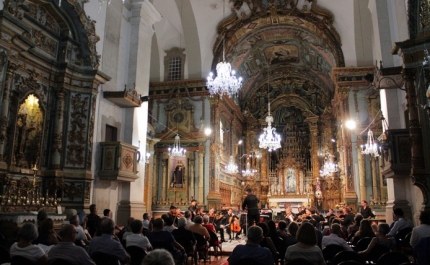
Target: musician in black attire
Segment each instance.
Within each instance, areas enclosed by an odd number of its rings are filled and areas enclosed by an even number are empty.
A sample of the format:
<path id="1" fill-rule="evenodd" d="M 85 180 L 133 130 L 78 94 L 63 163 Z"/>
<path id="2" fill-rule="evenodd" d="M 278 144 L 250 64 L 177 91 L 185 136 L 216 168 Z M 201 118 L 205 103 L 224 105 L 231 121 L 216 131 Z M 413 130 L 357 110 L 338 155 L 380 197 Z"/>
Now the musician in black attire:
<path id="1" fill-rule="evenodd" d="M 362 206 L 360 213 L 362 214 L 363 218 L 363 219 L 374 218 L 375 216 L 372 212 L 371 208 L 368 207 L 367 201 L 363 200 L 361 204 Z"/>
<path id="2" fill-rule="evenodd" d="M 196 217 L 197 207 L 198 209 L 197 204 L 198 204 L 197 200 L 193 199 L 191 200 L 191 204 L 188 208 L 188 209 L 191 213 L 192 215 L 191 220 L 194 220 L 195 215 Z"/>
<path id="3" fill-rule="evenodd" d="M 248 221 L 248 225 L 251 226 L 255 223 L 257 225 L 260 221 L 260 215 L 258 207 L 258 203 L 260 202 L 256 195 L 252 194 L 252 189 L 248 188 L 246 191 L 247 195 L 243 202 L 242 206 L 242 210 L 248 209 L 248 217 L 247 215 Z"/>

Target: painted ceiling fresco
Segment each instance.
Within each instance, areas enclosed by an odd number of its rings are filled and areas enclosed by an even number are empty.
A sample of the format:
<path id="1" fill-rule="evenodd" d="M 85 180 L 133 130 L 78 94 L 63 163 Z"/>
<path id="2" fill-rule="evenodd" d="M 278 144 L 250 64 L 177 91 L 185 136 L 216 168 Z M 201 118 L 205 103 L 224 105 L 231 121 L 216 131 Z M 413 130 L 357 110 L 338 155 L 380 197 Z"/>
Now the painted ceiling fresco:
<path id="1" fill-rule="evenodd" d="M 286 105 L 295 106 L 306 116 L 319 116 L 330 103 L 334 86 L 330 77 L 332 67 L 344 66 L 344 62 L 339 35 L 332 26 L 333 18 L 330 12 L 322 9 L 316 5 L 316 1 L 293 0 L 249 0 L 245 1 L 234 1 L 233 15 L 220 23 L 218 30 L 219 35 L 214 47 L 214 66 L 222 59 L 223 50 L 225 50 L 226 58 L 245 80 L 239 98 L 239 102 L 245 115 L 258 119 L 263 119 L 267 114 L 268 92 L 268 83 L 270 83 L 270 99 L 273 111 Z"/>

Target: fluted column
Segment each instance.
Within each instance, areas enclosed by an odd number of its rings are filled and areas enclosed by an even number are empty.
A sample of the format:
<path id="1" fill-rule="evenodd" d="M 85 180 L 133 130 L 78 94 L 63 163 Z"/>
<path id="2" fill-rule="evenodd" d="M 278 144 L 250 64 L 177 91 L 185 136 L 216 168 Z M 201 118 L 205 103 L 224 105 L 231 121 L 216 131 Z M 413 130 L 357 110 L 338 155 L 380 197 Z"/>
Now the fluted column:
<path id="1" fill-rule="evenodd" d="M 158 199 L 159 200 L 158 188 L 159 178 L 159 173 L 157 161 L 159 160 L 159 153 L 156 153 L 154 152 L 152 160 L 152 164 L 150 169 L 152 173 L 149 179 L 151 179 L 152 183 L 152 184 L 150 187 L 152 188 L 151 205 L 155 203 Z"/>
<path id="2" fill-rule="evenodd" d="M 198 195 L 197 199 L 199 202 L 203 202 L 204 198 L 204 160 L 205 152 L 203 151 L 199 151 L 198 154 L 199 171 L 198 178 Z"/>
<path id="3" fill-rule="evenodd" d="M 56 115 L 54 131 L 52 141 L 51 155 L 51 159 L 50 168 L 53 169 L 59 169 L 60 167 L 62 150 L 62 146 L 64 115 L 64 97 L 67 91 L 63 89 L 60 89 L 56 91 L 57 100 L 56 103 L 56 112 L 55 110 Z"/>
<path id="4" fill-rule="evenodd" d="M 163 161 L 162 164 L 162 185 L 161 196 L 161 200 L 166 200 L 167 202 L 167 192 L 168 182 L 168 178 L 167 173 L 168 175 L 167 168 L 167 162 Z"/>
<path id="5" fill-rule="evenodd" d="M 361 149 L 360 145 L 362 142 L 361 138 L 357 137 L 357 144 L 356 148 L 358 156 L 357 158 L 358 160 L 358 167 L 360 195 L 360 200 L 367 200 L 366 184 L 365 167 L 365 162 L 364 157 L 361 153 Z"/>
<path id="6" fill-rule="evenodd" d="M 378 186 L 377 182 L 378 184 L 377 177 L 378 179 L 377 170 L 377 165 L 376 160 L 378 160 L 374 157 L 371 157 L 372 178 L 373 196 L 374 201 L 378 202 L 379 195 Z"/>
<path id="7" fill-rule="evenodd" d="M 7 70 L 6 83 L 5 81 L 4 92 L 2 102 L 1 112 L 0 117 L 0 168 L 5 168 L 8 166 L 4 163 L 1 162 L 4 161 L 4 156 L 6 141 L 6 137 L 8 121 L 9 111 L 10 97 L 10 93 L 12 86 L 13 78 L 13 74 L 17 67 L 16 65 L 12 64 L 11 64 Z"/>

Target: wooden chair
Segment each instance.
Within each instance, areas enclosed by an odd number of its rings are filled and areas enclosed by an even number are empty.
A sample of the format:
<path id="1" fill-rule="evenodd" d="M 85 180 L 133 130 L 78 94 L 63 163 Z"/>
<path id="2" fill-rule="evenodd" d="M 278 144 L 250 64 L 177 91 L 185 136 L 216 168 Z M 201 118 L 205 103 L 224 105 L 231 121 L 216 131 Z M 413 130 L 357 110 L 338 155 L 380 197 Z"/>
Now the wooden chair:
<path id="1" fill-rule="evenodd" d="M 376 264 L 379 265 L 399 265 L 406 262 L 409 262 L 409 260 L 407 256 L 402 253 L 398 252 L 390 252 L 383 254 L 379 259 Z"/>
<path id="2" fill-rule="evenodd" d="M 191 258 L 191 264 L 193 264 L 197 265 L 198 261 L 197 250 L 196 252 L 195 246 L 193 243 L 193 241 L 186 237 L 182 236 L 178 236 L 174 233 L 171 234 L 173 234 L 176 241 L 186 250 L 187 258 Z"/>
<path id="3" fill-rule="evenodd" d="M 347 260 L 349 261 L 344 261 L 339 264 L 340 265 L 362 265 L 364 264 L 353 260 Z"/>
<path id="4" fill-rule="evenodd" d="M 126 251 L 130 254 L 131 260 L 130 265 L 141 265 L 142 261 L 147 254 L 147 253 L 143 248 L 136 246 L 130 246 L 126 248 Z"/>
<path id="5" fill-rule="evenodd" d="M 91 257 L 96 264 L 99 265 L 118 265 L 118 261 L 119 261 L 117 257 L 106 253 L 100 252 L 96 252 L 92 254 Z"/>
<path id="6" fill-rule="evenodd" d="M 373 238 L 374 237 L 365 237 L 361 239 L 360 239 L 357 243 L 355 247 L 355 251 L 362 251 L 366 250 L 370 243 Z"/>
<path id="7" fill-rule="evenodd" d="M 382 255 L 388 252 L 390 252 L 390 250 L 388 246 L 380 244 L 378 244 L 373 247 L 373 248 L 370 252 L 370 253 L 366 255 L 365 260 L 371 262 L 376 263 Z"/>
<path id="8" fill-rule="evenodd" d="M 208 246 L 207 241 L 202 235 L 195 233 L 193 233 L 197 241 L 196 248 L 197 253 L 199 254 L 199 259 L 203 259 L 205 264 L 208 257 L 208 251 L 209 247 Z"/>
<path id="9" fill-rule="evenodd" d="M 217 234 L 211 230 L 208 230 L 209 234 L 210 234 L 209 245 L 209 250 L 212 246 L 214 250 L 214 256 L 222 255 L 222 245 L 219 239 L 218 238 Z M 218 253 L 218 248 L 219 250 L 220 253 Z"/>
<path id="10" fill-rule="evenodd" d="M 351 251 L 345 251 L 345 250 L 336 254 L 331 263 L 334 265 L 338 265 L 343 262 L 348 261 L 355 261 L 361 263 L 359 264 L 364 264 L 365 262 L 365 261 L 357 252 Z"/>
<path id="11" fill-rule="evenodd" d="M 290 265 L 313 265 L 313 263 L 306 259 L 300 258 L 296 259 L 294 259 L 290 261 L 289 261 L 285 264 Z M 245 264 L 244 262 L 243 264 Z M 248 265 L 250 265 L 249 263 Z"/>
<path id="12" fill-rule="evenodd" d="M 48 264 L 51 265 L 74 265 L 74 264 L 66 260 L 58 258 L 54 259 L 52 259 L 48 261 Z"/>
<path id="13" fill-rule="evenodd" d="M 0 247 L 0 264 L 7 263 L 8 263 L 12 260 L 10 260 L 10 255 L 9 251 L 5 248 L 1 246 Z"/>
<path id="14" fill-rule="evenodd" d="M 344 249 L 342 246 L 334 244 L 329 244 L 331 245 L 327 245 L 322 251 L 324 259 L 326 262 L 327 263 L 331 263 L 331 262 L 336 255 L 337 254 L 342 251 L 344 251 Z"/>
<path id="15" fill-rule="evenodd" d="M 11 259 L 11 265 L 37 265 L 37 263 L 32 261 L 25 257 L 21 256 L 13 256 Z"/>
<path id="16" fill-rule="evenodd" d="M 402 229 L 397 232 L 395 236 L 396 243 L 399 250 L 403 247 L 409 245 L 409 241 L 406 242 L 405 238 L 412 230 L 412 228 L 408 227 L 403 229 Z"/>

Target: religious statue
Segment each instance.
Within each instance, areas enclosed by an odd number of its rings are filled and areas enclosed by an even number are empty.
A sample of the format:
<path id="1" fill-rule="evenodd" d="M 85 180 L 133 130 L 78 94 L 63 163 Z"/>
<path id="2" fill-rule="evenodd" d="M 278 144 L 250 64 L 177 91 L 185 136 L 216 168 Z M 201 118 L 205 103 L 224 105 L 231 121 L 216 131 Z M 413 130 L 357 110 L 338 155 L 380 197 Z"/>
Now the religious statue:
<path id="1" fill-rule="evenodd" d="M 174 170 L 172 174 L 172 177 L 170 183 L 170 187 L 181 187 L 182 189 L 182 186 L 184 178 L 184 168 L 182 162 L 183 161 L 178 161 L 178 163 Z"/>

